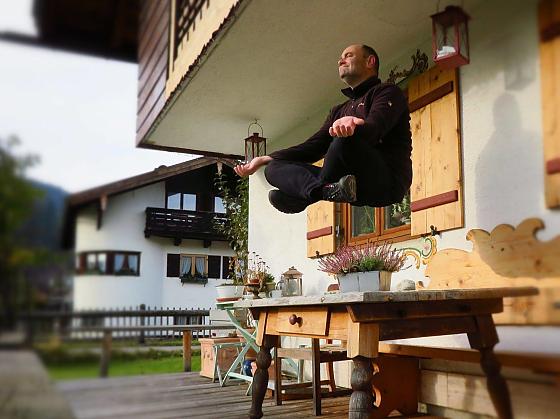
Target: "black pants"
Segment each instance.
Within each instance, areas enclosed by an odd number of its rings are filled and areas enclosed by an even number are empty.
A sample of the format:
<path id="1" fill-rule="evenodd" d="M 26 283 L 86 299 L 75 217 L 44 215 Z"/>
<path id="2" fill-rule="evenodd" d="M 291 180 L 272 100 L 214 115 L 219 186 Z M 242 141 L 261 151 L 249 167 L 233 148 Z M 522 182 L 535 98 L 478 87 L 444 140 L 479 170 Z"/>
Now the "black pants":
<path id="1" fill-rule="evenodd" d="M 265 177 L 270 184 L 290 196 L 306 200 L 311 204 L 322 199 L 322 187 L 327 183 L 337 182 L 343 176 L 350 174 L 356 176 L 357 192 L 357 201 L 353 205 L 385 206 L 402 200 L 404 193 L 394 179 L 394 175 L 386 164 L 378 150 L 352 137 L 333 139 L 325 156 L 323 168 L 306 163 L 274 159 L 265 167 Z"/>

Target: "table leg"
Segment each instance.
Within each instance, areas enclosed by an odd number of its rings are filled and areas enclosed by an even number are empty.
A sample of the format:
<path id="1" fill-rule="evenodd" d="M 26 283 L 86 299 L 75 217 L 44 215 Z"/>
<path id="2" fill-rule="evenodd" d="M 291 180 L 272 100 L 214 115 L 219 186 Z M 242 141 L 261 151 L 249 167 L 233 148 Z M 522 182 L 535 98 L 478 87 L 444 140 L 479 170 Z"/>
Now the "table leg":
<path id="1" fill-rule="evenodd" d="M 499 341 L 493 320 L 491 315 L 474 317 L 477 324 L 477 332 L 469 333 L 468 336 L 471 348 L 476 349 L 481 353 L 481 366 L 487 378 L 487 388 L 496 411 L 500 419 L 512 419 L 513 416 L 510 397 L 506 381 L 501 374 L 501 366 L 493 350 L 494 347 Z"/>
<path id="2" fill-rule="evenodd" d="M 351 376 L 351 386 L 353 390 L 349 404 L 349 419 L 367 419 L 372 416 L 374 409 L 374 403 L 375 399 L 372 390 L 373 370 L 372 359 L 362 356 L 357 356 L 352 358 L 354 366 Z"/>
<path id="3" fill-rule="evenodd" d="M 269 377 L 268 370 L 271 364 L 272 356 L 270 352 L 273 347 L 277 345 L 278 340 L 278 336 L 265 335 L 256 359 L 257 369 L 253 377 L 252 396 L 252 405 L 249 414 L 249 419 L 259 419 L 263 416 L 262 407 L 268 384 Z"/>

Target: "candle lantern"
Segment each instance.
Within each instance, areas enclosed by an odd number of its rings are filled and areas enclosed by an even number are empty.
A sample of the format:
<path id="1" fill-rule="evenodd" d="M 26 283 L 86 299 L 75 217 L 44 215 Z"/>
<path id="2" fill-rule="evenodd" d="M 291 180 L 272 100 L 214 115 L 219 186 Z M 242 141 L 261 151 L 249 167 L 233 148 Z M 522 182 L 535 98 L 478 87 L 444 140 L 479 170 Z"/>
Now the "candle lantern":
<path id="1" fill-rule="evenodd" d="M 302 296 L 302 273 L 292 266 L 289 270 L 283 273 L 280 280 L 280 287 L 283 296 Z"/>
<path id="2" fill-rule="evenodd" d="M 470 59 L 469 54 L 468 25 L 469 16 L 460 7 L 454 6 L 447 6 L 444 11 L 432 15 L 432 41 L 433 59 L 435 63 L 442 68 L 448 69 L 455 68 L 469 63 Z"/>
<path id="3" fill-rule="evenodd" d="M 244 140 L 245 146 L 245 159 L 247 162 L 251 161 L 254 157 L 266 155 L 266 138 L 263 137 L 263 131 L 262 126 L 259 125 L 256 120 L 249 125 L 247 135 L 249 136 Z M 254 125 L 260 128 L 262 134 L 255 132 L 251 135 L 249 135 L 250 129 Z"/>

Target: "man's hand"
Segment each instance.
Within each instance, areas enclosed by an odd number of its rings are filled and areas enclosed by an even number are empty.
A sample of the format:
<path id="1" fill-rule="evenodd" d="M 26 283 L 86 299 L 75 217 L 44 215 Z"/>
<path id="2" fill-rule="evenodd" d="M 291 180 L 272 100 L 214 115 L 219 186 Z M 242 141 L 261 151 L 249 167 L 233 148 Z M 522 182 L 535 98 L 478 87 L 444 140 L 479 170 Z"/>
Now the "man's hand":
<path id="1" fill-rule="evenodd" d="M 234 167 L 235 173 L 242 177 L 249 176 L 255 173 L 260 167 L 265 165 L 273 159 L 269 156 L 260 156 L 254 158 L 248 163 L 242 165 L 238 165 Z"/>
<path id="2" fill-rule="evenodd" d="M 336 137 L 341 138 L 352 136 L 354 133 L 356 126 L 364 124 L 364 119 L 359 118 L 350 116 L 346 116 L 339 119 L 337 119 L 329 129 L 329 133 L 332 137 Z"/>

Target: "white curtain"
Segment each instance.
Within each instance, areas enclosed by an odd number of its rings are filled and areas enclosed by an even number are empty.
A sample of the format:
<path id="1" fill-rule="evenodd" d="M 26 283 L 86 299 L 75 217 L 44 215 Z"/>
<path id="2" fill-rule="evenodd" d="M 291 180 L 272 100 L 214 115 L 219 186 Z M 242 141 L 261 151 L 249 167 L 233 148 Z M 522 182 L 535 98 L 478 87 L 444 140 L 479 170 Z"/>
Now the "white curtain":
<path id="1" fill-rule="evenodd" d="M 122 254 L 117 253 L 114 257 L 114 271 L 115 273 L 119 273 L 122 269 L 124 264 L 124 255 Z"/>
<path id="2" fill-rule="evenodd" d="M 204 276 L 205 266 L 205 258 L 203 257 L 196 257 L 195 263 L 195 267 L 197 275 L 200 276 Z"/>
<path id="3" fill-rule="evenodd" d="M 189 256 L 181 256 L 180 267 L 180 276 L 185 276 L 191 273 L 192 258 Z"/>
<path id="4" fill-rule="evenodd" d="M 105 273 L 106 271 L 106 254 L 104 253 L 99 253 L 97 256 L 98 268 L 101 273 Z"/>
<path id="5" fill-rule="evenodd" d="M 96 267 L 96 254 L 94 253 L 89 253 L 91 254 L 87 254 L 87 269 L 90 270 L 94 270 Z"/>
<path id="6" fill-rule="evenodd" d="M 133 254 L 129 254 L 128 257 L 128 266 L 132 272 L 137 273 L 138 271 L 138 255 Z"/>

